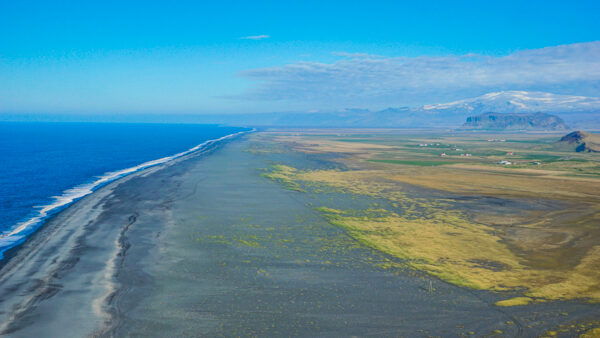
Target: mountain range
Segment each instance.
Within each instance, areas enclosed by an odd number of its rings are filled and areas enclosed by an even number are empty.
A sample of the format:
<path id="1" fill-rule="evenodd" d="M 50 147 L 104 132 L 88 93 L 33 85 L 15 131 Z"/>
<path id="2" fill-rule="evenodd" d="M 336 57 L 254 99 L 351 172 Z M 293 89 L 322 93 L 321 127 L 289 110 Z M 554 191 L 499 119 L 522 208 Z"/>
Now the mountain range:
<path id="1" fill-rule="evenodd" d="M 561 118 L 569 125 L 575 127 L 583 126 L 590 127 L 590 123 L 596 127 L 600 126 L 600 98 L 568 95 L 562 95 L 543 92 L 509 91 L 501 91 L 487 94 L 474 98 L 439 104 L 425 105 L 419 108 L 424 111 L 429 111 L 436 115 L 444 116 L 452 120 L 459 120 L 463 122 L 466 117 L 490 112 L 499 113 L 534 113 L 538 112 L 555 114 Z"/>
<path id="2" fill-rule="evenodd" d="M 464 123 L 467 117 L 487 113 L 551 113 L 563 119 L 565 123 L 571 127 L 600 128 L 600 98 L 568 95 L 561 95 L 542 92 L 510 91 L 504 91 L 485 94 L 478 97 L 446 103 L 425 105 L 417 107 L 391 107 L 383 110 L 373 111 L 366 109 L 346 109 L 339 111 L 325 111 L 305 113 L 301 112 L 293 113 L 274 113 L 243 115 L 232 115 L 225 117 L 228 121 L 223 121 L 224 115 L 207 122 L 228 123 L 239 123 L 251 125 L 300 127 L 397 127 L 404 128 L 433 127 L 458 128 Z"/>

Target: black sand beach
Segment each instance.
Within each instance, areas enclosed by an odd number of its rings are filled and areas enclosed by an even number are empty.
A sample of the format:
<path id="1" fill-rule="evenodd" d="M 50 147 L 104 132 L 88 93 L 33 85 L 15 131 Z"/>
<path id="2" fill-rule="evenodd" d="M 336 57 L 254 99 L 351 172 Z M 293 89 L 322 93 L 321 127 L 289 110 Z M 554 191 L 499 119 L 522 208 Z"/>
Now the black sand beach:
<path id="1" fill-rule="evenodd" d="M 159 167 L 151 168 L 111 183 L 79 201 L 56 216 L 18 250 L 0 270 L 0 330 L 3 335 L 19 337 L 147 336 L 454 336 L 471 335 L 536 336 L 560 325 L 599 317 L 600 309 L 597 305 L 575 302 L 548 302 L 521 307 L 501 308 L 492 304 L 507 296 L 456 287 L 415 271 L 384 268 L 385 262 L 392 258 L 360 245 L 313 210 L 316 198 L 334 199 L 336 203 L 362 204 L 370 201 L 333 194 L 317 196 L 284 189 L 278 184 L 261 176 L 261 169 L 283 159 L 305 168 L 331 165 L 325 159 L 304 154 L 256 154 L 249 150 L 249 140 L 244 137 Z"/>

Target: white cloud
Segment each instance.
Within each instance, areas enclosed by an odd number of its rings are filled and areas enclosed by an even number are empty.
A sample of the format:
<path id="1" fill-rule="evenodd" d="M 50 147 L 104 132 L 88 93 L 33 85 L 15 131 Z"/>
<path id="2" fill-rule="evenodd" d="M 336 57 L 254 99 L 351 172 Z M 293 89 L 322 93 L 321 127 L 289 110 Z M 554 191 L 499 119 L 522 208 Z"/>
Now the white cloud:
<path id="1" fill-rule="evenodd" d="M 508 90 L 513 89 L 563 92 L 571 94 L 593 95 L 589 91 L 597 91 L 600 84 L 600 41 L 519 51 L 506 56 L 491 56 L 472 54 L 459 56 L 375 57 L 369 55 L 354 54 L 333 63 L 299 62 L 283 66 L 248 70 L 241 72 L 243 78 L 259 82 L 250 90 L 242 96 L 247 99 L 256 100 L 284 100 L 316 103 L 331 106 L 366 105 L 380 104 L 387 105 L 418 104 L 478 95 L 487 91 Z"/>
<path id="2" fill-rule="evenodd" d="M 246 36 L 241 38 L 241 39 L 254 40 L 258 40 L 270 38 L 270 35 L 266 35 L 264 34 L 262 35 Z"/>

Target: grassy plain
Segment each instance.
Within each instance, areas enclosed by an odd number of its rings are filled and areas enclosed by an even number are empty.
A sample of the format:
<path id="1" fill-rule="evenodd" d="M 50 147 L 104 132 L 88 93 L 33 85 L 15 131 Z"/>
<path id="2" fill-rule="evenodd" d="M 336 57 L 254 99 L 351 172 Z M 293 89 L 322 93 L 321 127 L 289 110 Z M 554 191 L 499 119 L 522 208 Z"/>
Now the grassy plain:
<path id="1" fill-rule="evenodd" d="M 520 292 L 524 296 L 499 302 L 499 306 L 515 306 L 548 300 L 583 299 L 594 302 L 600 302 L 600 154 L 575 152 L 556 142 L 561 135 L 539 134 L 462 134 L 423 132 L 363 131 L 339 131 L 264 132 L 254 136 L 262 141 L 284 146 L 301 153 L 326 155 L 347 169 L 299 169 L 277 162 L 265 175 L 294 190 L 325 187 L 389 202 L 376 204 L 370 209 L 335 209 L 321 206 L 317 208 L 331 223 L 346 228 L 349 234 L 364 244 L 405 260 L 409 266 L 427 272 L 451 283 L 477 289 Z M 511 165 L 502 165 L 498 161 L 510 161 Z"/>

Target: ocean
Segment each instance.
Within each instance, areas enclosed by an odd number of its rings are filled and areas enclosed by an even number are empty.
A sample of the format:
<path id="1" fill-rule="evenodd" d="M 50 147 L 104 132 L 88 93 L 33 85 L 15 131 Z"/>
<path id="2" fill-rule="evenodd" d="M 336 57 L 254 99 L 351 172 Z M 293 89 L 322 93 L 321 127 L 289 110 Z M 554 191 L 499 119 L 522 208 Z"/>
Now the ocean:
<path id="1" fill-rule="evenodd" d="M 221 138 L 249 129 L 208 125 L 180 124 L 86 123 L 56 123 L 0 122 L 0 259 L 5 251 L 21 243 L 41 226 L 44 220 L 103 185 L 128 174 L 158 164 L 163 163 L 196 150 L 207 141 Z"/>

